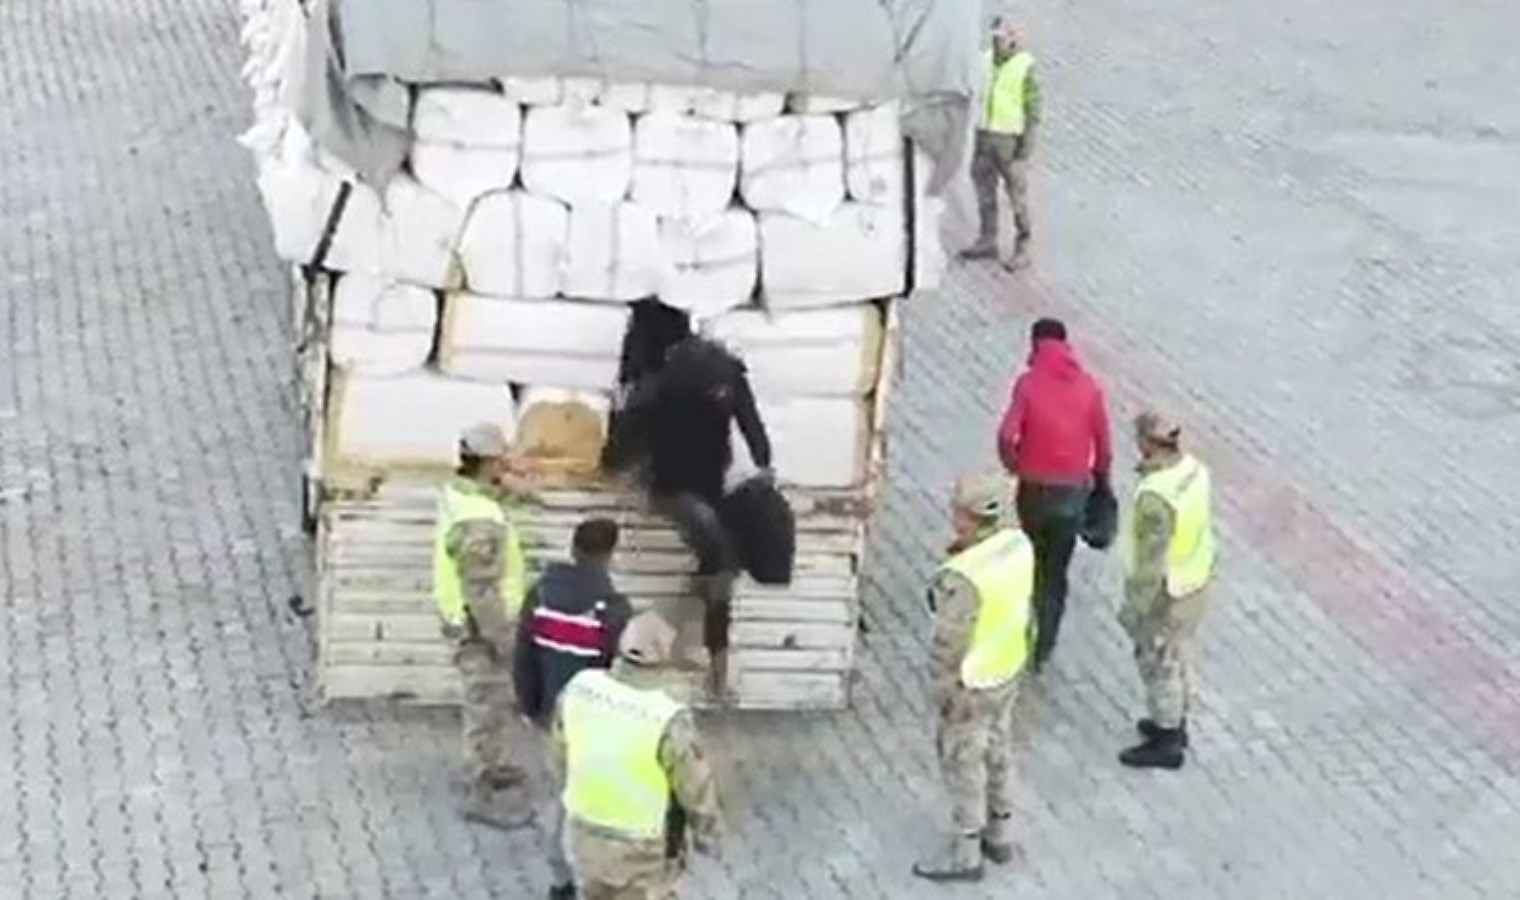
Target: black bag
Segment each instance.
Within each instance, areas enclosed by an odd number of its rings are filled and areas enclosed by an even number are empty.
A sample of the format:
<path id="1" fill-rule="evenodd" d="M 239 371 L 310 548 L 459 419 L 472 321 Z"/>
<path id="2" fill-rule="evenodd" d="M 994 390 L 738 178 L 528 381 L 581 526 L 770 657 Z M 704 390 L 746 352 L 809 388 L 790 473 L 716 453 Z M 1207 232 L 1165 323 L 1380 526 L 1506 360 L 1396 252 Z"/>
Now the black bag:
<path id="1" fill-rule="evenodd" d="M 1088 494 L 1083 514 L 1080 536 L 1084 543 L 1096 550 L 1103 550 L 1111 546 L 1117 536 L 1119 512 L 1117 499 L 1107 480 L 1098 482 Z"/>
<path id="2" fill-rule="evenodd" d="M 787 500 L 767 478 L 758 477 L 747 479 L 724 497 L 719 510 L 719 516 L 732 541 L 741 565 L 757 583 L 769 585 L 788 585 L 792 578 L 796 548 L 795 519 Z"/>

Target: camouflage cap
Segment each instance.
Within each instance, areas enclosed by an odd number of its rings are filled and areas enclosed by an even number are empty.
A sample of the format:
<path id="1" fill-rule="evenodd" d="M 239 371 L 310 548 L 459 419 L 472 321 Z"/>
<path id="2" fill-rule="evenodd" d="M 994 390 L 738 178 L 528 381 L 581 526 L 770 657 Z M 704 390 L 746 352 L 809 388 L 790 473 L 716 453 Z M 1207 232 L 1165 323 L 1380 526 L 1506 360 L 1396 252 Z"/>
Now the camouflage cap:
<path id="1" fill-rule="evenodd" d="M 626 626 L 619 641 L 618 651 L 621 657 L 636 665 L 653 667 L 661 665 L 669 660 L 675 636 L 674 629 L 655 611 L 646 611 L 633 617 Z"/>
<path id="2" fill-rule="evenodd" d="M 1147 409 L 1135 417 L 1136 434 L 1141 438 L 1165 445 L 1177 446 L 1180 438 L 1181 426 L 1176 420 L 1165 414 L 1154 409 Z"/>
<path id="3" fill-rule="evenodd" d="M 503 429 L 494 423 L 480 422 L 466 429 L 460 437 L 460 449 L 462 454 L 489 459 L 503 457 L 509 453 L 509 443 Z"/>
<path id="4" fill-rule="evenodd" d="M 963 474 L 956 479 L 953 491 L 953 502 L 956 507 L 981 518 L 991 518 L 1001 515 L 1009 494 L 1011 478 L 999 471 L 982 470 Z"/>

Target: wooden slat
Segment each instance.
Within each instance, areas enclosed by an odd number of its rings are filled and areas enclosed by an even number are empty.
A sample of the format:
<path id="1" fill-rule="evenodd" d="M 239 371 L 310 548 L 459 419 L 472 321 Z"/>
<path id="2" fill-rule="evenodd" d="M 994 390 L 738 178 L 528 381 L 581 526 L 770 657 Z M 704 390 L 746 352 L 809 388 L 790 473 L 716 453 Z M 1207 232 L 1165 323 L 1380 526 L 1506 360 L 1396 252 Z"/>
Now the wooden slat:
<path id="1" fill-rule="evenodd" d="M 321 685 L 321 699 L 325 701 L 353 699 L 390 698 L 423 705 L 458 705 L 461 696 L 460 679 L 454 666 L 328 665 L 324 670 Z"/>
<path id="2" fill-rule="evenodd" d="M 326 624 L 327 638 L 333 642 L 363 643 L 368 642 L 391 642 L 412 643 L 444 640 L 439 619 L 435 611 L 427 609 L 410 613 L 368 614 L 345 611 L 336 611 Z"/>
<path id="3" fill-rule="evenodd" d="M 736 647 L 779 649 L 844 649 L 853 645 L 857 631 L 851 622 L 781 622 L 737 621 L 731 626 L 730 641 Z"/>
<path id="4" fill-rule="evenodd" d="M 732 666 L 741 673 L 763 671 L 774 671 L 800 673 L 835 672 L 847 672 L 850 666 L 850 653 L 844 648 L 825 650 L 770 650 L 734 647 L 732 651 Z"/>
<path id="5" fill-rule="evenodd" d="M 454 649 L 447 641 L 436 640 L 424 643 L 412 642 L 351 643 L 334 641 L 328 645 L 326 660 L 329 667 L 355 665 L 373 666 L 424 667 L 453 667 Z"/>
<path id="6" fill-rule="evenodd" d="M 744 699 L 745 708 L 762 709 L 835 709 L 846 705 L 848 676 L 836 673 L 806 673 L 748 672 L 737 674 L 734 683 L 735 691 Z"/>

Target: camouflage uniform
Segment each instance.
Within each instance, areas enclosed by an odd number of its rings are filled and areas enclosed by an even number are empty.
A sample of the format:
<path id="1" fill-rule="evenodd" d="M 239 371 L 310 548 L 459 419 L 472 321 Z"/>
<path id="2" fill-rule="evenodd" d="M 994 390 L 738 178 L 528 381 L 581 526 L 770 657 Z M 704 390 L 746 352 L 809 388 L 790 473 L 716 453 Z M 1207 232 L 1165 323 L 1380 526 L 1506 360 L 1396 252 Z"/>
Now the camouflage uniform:
<path id="1" fill-rule="evenodd" d="M 464 756 L 468 780 L 469 801 L 477 805 L 489 800 L 493 789 L 520 780 L 521 770 L 511 762 L 506 738 L 512 719 L 512 694 L 511 658 L 516 624 L 509 619 L 500 590 L 505 530 L 501 524 L 485 520 L 470 520 L 455 525 L 446 536 L 447 553 L 457 562 L 465 593 L 469 624 L 463 633 L 451 633 L 455 643 L 454 661 L 460 672 L 463 689 L 461 712 Z M 460 478 L 454 486 L 462 492 L 485 494 L 505 504 L 506 496 L 499 488 Z"/>
<path id="2" fill-rule="evenodd" d="M 1166 586 L 1166 552 L 1173 533 L 1175 516 L 1170 506 L 1160 497 L 1146 491 L 1137 497 L 1133 511 L 1135 551 L 1134 566 L 1125 583 L 1125 599 L 1119 613 L 1119 621 L 1133 641 L 1135 658 L 1145 690 L 1150 721 L 1162 729 L 1178 729 L 1184 726 L 1191 703 L 1191 642 L 1208 608 L 1208 588 L 1180 597 L 1171 597 Z M 1165 467 L 1168 463 L 1142 464 L 1142 475 Z"/>
<path id="3" fill-rule="evenodd" d="M 936 750 L 951 805 L 951 817 L 957 836 L 946 859 L 935 858 L 919 866 L 923 871 L 980 870 L 982 851 L 995 861 L 1003 862 L 1013 854 L 1010 830 L 1012 809 L 1012 713 L 1018 690 L 1018 679 L 992 689 L 970 689 L 961 684 L 961 666 L 968 652 L 980 602 L 976 588 L 962 574 L 942 571 L 929 589 L 929 602 L 934 615 L 931 661 L 932 694 L 937 712 Z M 989 537 L 997 529 L 989 527 L 966 544 L 970 546 Z M 965 548 L 953 546 L 952 553 Z"/>
<path id="4" fill-rule="evenodd" d="M 981 129 L 976 132 L 970 174 L 976 194 L 979 226 L 976 250 L 996 246 L 998 223 L 998 196 L 1000 183 L 1005 191 L 1016 229 L 1016 253 L 1025 254 L 1032 235 L 1032 221 L 1027 202 L 1029 164 L 1042 112 L 1041 92 L 1035 73 L 1032 69 L 1027 76 L 1025 92 L 1025 129 L 1022 134 L 1001 134 Z"/>
<path id="5" fill-rule="evenodd" d="M 684 855 L 668 859 L 666 839 L 634 839 L 580 822 L 572 816 L 565 822 L 566 843 L 580 898 L 587 900 L 674 900 L 673 886 L 684 867 Z M 723 830 L 715 779 L 705 757 L 691 711 L 683 710 L 670 721 L 658 749 L 659 762 L 671 782 L 672 802 L 680 805 L 698 851 L 714 852 Z M 658 687 L 664 677 L 659 672 L 631 665 L 620 658 L 611 671 L 615 678 L 638 688 Z M 562 716 L 557 707 L 551 730 L 552 755 L 556 771 L 566 771 L 566 747 Z"/>

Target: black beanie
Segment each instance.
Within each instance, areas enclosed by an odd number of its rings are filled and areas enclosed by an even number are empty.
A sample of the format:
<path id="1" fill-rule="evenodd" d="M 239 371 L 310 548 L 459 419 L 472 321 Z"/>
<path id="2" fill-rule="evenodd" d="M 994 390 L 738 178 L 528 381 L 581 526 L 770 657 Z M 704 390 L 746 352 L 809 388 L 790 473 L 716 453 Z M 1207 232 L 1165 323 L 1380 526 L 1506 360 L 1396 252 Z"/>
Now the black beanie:
<path id="1" fill-rule="evenodd" d="M 1068 338 L 1065 326 L 1060 320 L 1052 318 L 1041 318 L 1034 323 L 1031 329 L 1030 338 L 1032 342 L 1046 339 L 1064 341 Z"/>

